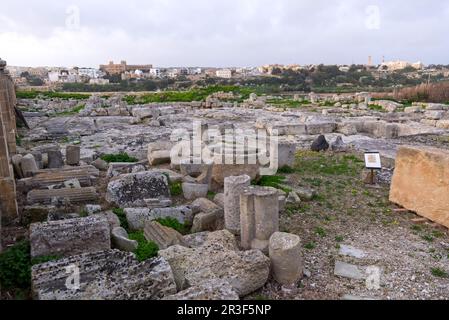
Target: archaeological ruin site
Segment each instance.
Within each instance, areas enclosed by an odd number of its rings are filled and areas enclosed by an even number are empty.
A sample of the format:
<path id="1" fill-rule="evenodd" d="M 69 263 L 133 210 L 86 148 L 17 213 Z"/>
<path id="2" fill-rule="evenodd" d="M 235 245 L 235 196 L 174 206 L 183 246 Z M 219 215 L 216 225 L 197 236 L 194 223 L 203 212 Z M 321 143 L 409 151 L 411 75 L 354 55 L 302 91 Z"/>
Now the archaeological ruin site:
<path id="1" fill-rule="evenodd" d="M 4 61 L 0 60 L 0 200 L 1 228 L 0 269 L 1 299 L 68 300 L 449 300 L 449 104 L 421 102 L 408 103 L 383 99 L 367 92 L 334 94 L 302 93 L 259 94 L 231 90 L 211 92 L 206 98 L 189 101 L 150 102 L 146 93 L 102 93 L 19 96 Z"/>

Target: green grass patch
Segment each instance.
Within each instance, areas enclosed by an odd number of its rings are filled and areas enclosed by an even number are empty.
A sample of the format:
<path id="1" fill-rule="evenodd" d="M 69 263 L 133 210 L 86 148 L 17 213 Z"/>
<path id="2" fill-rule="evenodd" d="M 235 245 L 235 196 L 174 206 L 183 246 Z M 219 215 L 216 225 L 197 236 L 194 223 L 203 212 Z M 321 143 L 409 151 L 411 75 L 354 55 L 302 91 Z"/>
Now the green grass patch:
<path id="1" fill-rule="evenodd" d="M 318 228 L 314 228 L 316 229 L 314 230 L 316 234 L 323 238 L 327 236 L 326 230 L 320 227 L 316 227 Z"/>
<path id="2" fill-rule="evenodd" d="M 284 166 L 278 169 L 278 173 L 283 174 L 291 174 L 295 173 L 295 170 L 292 168 L 288 166 Z"/>
<path id="3" fill-rule="evenodd" d="M 180 223 L 177 219 L 169 217 L 165 218 L 161 218 L 154 220 L 159 223 L 163 226 L 171 228 L 175 230 L 184 235 L 188 234 L 190 231 L 190 225 Z"/>
<path id="4" fill-rule="evenodd" d="M 257 181 L 252 183 L 259 186 L 268 187 L 272 187 L 283 191 L 287 193 L 291 192 L 292 190 L 282 185 L 285 181 L 287 177 L 280 175 L 276 175 L 272 176 L 263 176 Z"/>
<path id="5" fill-rule="evenodd" d="M 129 232 L 129 225 L 124 209 L 120 208 L 115 208 L 111 211 L 119 218 L 120 224 L 120 226 L 124 229 Z"/>
<path id="6" fill-rule="evenodd" d="M 170 192 L 171 196 L 179 196 L 183 194 L 182 186 L 182 182 L 176 182 L 174 183 L 170 182 L 169 184 Z"/>
<path id="7" fill-rule="evenodd" d="M 368 107 L 370 110 L 375 111 L 381 112 L 385 112 L 385 111 L 382 106 L 377 105 L 373 104 L 369 104 Z"/>
<path id="8" fill-rule="evenodd" d="M 364 168 L 363 161 L 353 155 L 324 154 L 310 151 L 302 151 L 297 153 L 295 167 L 296 172 L 303 174 L 311 174 L 334 175 L 340 176 L 342 175 L 355 176 L 359 175 L 362 169 Z"/>
<path id="9" fill-rule="evenodd" d="M 432 275 L 436 277 L 443 278 L 449 278 L 449 274 L 446 271 L 439 268 L 432 268 L 431 271 Z"/>
<path id="10" fill-rule="evenodd" d="M 15 96 L 19 99 L 51 99 L 74 100 L 85 100 L 89 99 L 91 95 L 89 94 L 68 93 L 60 92 L 49 92 L 29 91 L 17 91 Z"/>
<path id="11" fill-rule="evenodd" d="M 425 234 L 427 235 L 423 235 L 422 238 L 424 240 L 428 242 L 432 242 L 434 241 L 434 237 L 431 236 L 431 235 Z"/>
<path id="12" fill-rule="evenodd" d="M 78 114 L 81 111 L 85 108 L 85 104 L 80 104 L 82 105 L 79 105 L 70 110 L 62 112 L 57 113 L 54 115 L 59 116 L 70 116 Z"/>
<path id="13" fill-rule="evenodd" d="M 129 95 L 124 97 L 124 101 L 131 105 L 136 104 L 160 103 L 167 102 L 182 102 L 203 101 L 210 95 L 217 92 L 225 92 L 227 93 L 232 92 L 237 95 L 241 96 L 241 100 L 248 98 L 253 91 L 249 88 L 245 88 L 237 86 L 220 86 L 211 86 L 203 88 L 196 89 L 192 89 L 187 91 L 169 91 L 157 93 L 153 93 L 140 95 Z"/>
<path id="14" fill-rule="evenodd" d="M 340 243 L 344 241 L 344 237 L 342 236 L 336 236 L 335 239 L 336 242 Z"/>
<path id="15" fill-rule="evenodd" d="M 138 261 L 142 262 L 155 257 L 157 256 L 159 249 L 158 245 L 155 243 L 151 241 L 147 241 L 145 238 L 143 231 L 139 232 L 130 233 L 129 235 L 129 239 L 134 240 L 138 242 L 138 247 L 135 252 Z"/>
<path id="16" fill-rule="evenodd" d="M 31 266 L 30 243 L 27 241 L 22 241 L 7 249 L 0 255 L 0 282 L 2 289 L 11 289 L 15 288 L 22 289 L 28 289 L 31 285 Z"/>
<path id="17" fill-rule="evenodd" d="M 314 242 L 310 242 L 306 244 L 305 243 L 304 248 L 308 250 L 312 250 L 316 248 L 316 243 Z"/>
<path id="18" fill-rule="evenodd" d="M 210 191 L 207 193 L 207 197 L 209 200 L 213 200 L 215 197 L 217 193 L 212 191 Z"/>
<path id="19" fill-rule="evenodd" d="M 138 162 L 138 159 L 134 157 L 129 156 L 127 153 L 123 152 L 122 153 L 116 154 L 108 154 L 101 156 L 101 159 L 109 163 L 133 163 Z"/>

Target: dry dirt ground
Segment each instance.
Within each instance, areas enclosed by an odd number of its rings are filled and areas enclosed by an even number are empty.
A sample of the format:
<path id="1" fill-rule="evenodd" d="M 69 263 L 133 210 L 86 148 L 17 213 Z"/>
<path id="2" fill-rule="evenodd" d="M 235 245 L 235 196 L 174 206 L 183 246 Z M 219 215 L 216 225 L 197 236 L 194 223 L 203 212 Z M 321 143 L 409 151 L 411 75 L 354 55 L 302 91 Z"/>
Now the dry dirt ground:
<path id="1" fill-rule="evenodd" d="M 361 177 L 364 165 L 361 161 L 363 155 L 333 154 L 319 154 L 308 152 L 299 152 L 294 173 L 287 175 L 289 185 L 311 187 L 318 193 L 312 201 L 302 203 L 298 206 L 288 208 L 281 216 L 281 230 L 299 235 L 303 245 L 304 265 L 307 275 L 299 285 L 297 292 L 288 292 L 282 289 L 272 280 L 260 291 L 252 295 L 249 299 L 340 299 L 345 295 L 374 299 L 449 299 L 449 243 L 448 230 L 390 203 L 388 199 L 391 175 L 391 170 L 385 170 L 382 175 L 384 181 L 374 188 L 365 185 Z M 366 280 L 353 280 L 333 275 L 336 260 L 360 266 L 376 266 L 381 268 L 380 290 L 367 290 Z M 359 259 L 339 255 L 339 249 L 345 245 L 350 245 L 367 253 L 365 258 Z"/>

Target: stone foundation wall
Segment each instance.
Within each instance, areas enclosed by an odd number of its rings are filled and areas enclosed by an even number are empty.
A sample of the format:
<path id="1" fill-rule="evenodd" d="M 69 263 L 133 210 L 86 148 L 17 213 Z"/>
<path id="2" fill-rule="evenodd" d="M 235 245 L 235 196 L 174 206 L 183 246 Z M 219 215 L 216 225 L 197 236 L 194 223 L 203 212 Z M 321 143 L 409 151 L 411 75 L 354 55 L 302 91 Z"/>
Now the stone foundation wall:
<path id="1" fill-rule="evenodd" d="M 17 217 L 16 186 L 15 188 L 14 172 L 10 162 L 10 157 L 16 153 L 16 124 L 14 107 L 16 103 L 16 99 L 14 85 L 12 80 L 5 71 L 6 62 L 0 59 L 0 211 L 1 217 L 0 221 L 4 224 L 9 222 Z"/>

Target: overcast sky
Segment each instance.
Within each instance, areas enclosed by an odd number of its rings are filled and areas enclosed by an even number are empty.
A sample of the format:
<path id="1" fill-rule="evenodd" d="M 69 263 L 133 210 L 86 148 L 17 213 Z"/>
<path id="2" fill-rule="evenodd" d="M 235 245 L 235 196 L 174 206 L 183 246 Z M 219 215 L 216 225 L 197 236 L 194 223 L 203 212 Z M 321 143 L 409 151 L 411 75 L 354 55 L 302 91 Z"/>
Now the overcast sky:
<path id="1" fill-rule="evenodd" d="M 314 63 L 337 64 L 366 63 L 370 54 L 375 63 L 380 63 L 383 55 L 388 60 L 402 59 L 412 61 L 449 64 L 449 0 L 410 1 L 404 0 L 312 0 L 128 0 L 124 1 L 108 0 L 41 0 L 37 1 L 13 0 L 0 0 L 0 58 L 7 60 L 9 65 L 34 66 L 90 66 L 95 67 L 110 60 L 127 60 L 130 64 L 151 63 L 157 66 L 252 66 L 277 63 L 286 64 L 309 64 Z"/>

